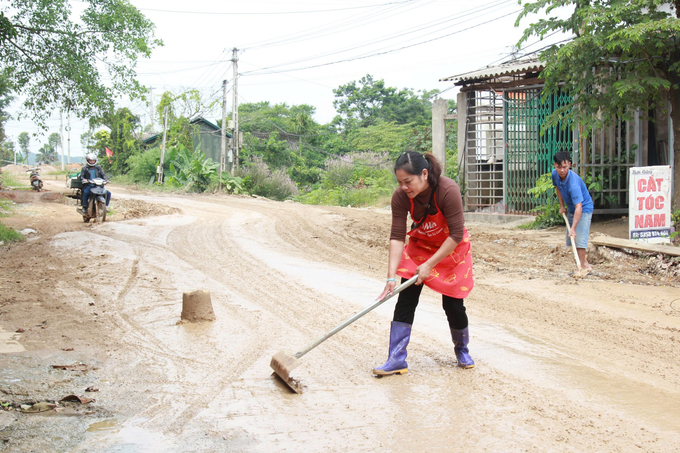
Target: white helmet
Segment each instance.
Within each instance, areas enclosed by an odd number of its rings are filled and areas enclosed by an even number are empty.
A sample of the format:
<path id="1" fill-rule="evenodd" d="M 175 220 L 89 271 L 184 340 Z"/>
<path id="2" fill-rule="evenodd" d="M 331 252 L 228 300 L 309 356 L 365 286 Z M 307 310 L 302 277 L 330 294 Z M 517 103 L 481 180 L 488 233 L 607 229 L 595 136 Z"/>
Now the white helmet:
<path id="1" fill-rule="evenodd" d="M 97 162 L 97 158 L 95 154 L 93 153 L 89 153 L 86 155 L 86 159 L 88 166 L 93 167 L 95 166 Z"/>

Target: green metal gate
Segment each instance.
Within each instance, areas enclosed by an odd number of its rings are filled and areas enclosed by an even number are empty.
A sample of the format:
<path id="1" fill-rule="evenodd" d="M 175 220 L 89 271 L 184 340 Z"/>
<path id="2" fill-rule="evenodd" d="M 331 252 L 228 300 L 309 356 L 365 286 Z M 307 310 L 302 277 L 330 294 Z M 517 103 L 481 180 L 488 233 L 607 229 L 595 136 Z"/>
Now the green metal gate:
<path id="1" fill-rule="evenodd" d="M 541 128 L 547 116 L 570 102 L 570 97 L 562 93 L 552 95 L 544 101 L 541 98 L 541 87 L 506 91 L 504 95 L 505 105 L 505 150 L 506 212 L 516 214 L 529 214 L 535 207 L 548 203 L 548 198 L 554 196 L 554 191 L 550 191 L 537 198 L 527 192 L 533 188 L 541 175 L 551 172 L 553 167 L 552 160 L 554 154 L 560 151 L 573 152 L 575 140 L 574 132 L 569 124 L 565 129 L 559 124 L 550 128 L 541 136 Z"/>

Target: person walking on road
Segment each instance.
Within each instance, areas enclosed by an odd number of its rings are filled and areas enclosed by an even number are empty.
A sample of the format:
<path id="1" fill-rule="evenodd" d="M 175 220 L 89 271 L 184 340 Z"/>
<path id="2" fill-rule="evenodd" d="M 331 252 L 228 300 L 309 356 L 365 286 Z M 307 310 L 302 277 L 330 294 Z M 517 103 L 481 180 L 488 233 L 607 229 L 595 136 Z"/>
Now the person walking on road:
<path id="1" fill-rule="evenodd" d="M 469 354 L 468 345 L 469 341 L 468 320 L 463 300 L 473 288 L 472 263 L 470 237 L 464 226 L 463 205 L 460 189 L 455 181 L 443 176 L 440 164 L 432 154 L 423 155 L 413 151 L 406 151 L 396 161 L 394 169 L 399 186 L 393 194 L 391 202 L 392 215 L 387 280 L 379 299 L 392 292 L 397 284 L 396 278 L 400 275 L 402 283 L 418 273 L 417 282 L 399 293 L 391 325 L 388 360 L 383 364 L 373 369 L 373 373 L 380 376 L 405 373 L 409 370 L 406 359 L 416 307 L 424 284 L 442 295 L 442 305 L 448 320 L 458 365 L 464 368 L 472 368 L 475 364 Z M 409 212 L 413 223 L 407 234 L 407 216 Z"/>
<path id="2" fill-rule="evenodd" d="M 554 155 L 554 169 L 552 173 L 552 180 L 560 205 L 560 215 L 566 212 L 570 227 L 566 234 L 566 246 L 571 248 L 571 241 L 574 240 L 582 269 L 589 270 L 593 267 L 588 263 L 586 253 L 593 210 L 593 201 L 585 184 L 578 174 L 570 170 L 571 164 L 571 158 L 567 152 L 559 152 Z"/>

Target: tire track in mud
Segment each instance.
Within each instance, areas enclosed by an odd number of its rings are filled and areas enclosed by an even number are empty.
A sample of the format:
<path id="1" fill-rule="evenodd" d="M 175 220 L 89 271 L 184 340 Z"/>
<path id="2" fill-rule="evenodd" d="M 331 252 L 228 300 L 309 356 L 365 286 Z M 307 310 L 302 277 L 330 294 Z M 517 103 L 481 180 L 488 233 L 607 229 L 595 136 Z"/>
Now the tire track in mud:
<path id="1" fill-rule="evenodd" d="M 205 371 L 202 382 L 198 385 L 180 393 L 185 407 L 169 413 L 162 409 L 173 403 L 177 406 L 178 395 L 174 393 L 162 394 L 158 402 L 151 404 L 140 414 L 150 419 L 142 425 L 159 428 L 166 432 L 180 433 L 183 426 L 199 412 L 230 382 L 242 375 L 252 364 L 251 358 L 259 357 L 265 341 L 260 339 L 243 351 L 240 359 L 228 358 L 229 367 L 212 367 L 214 360 L 208 361 L 189 357 L 162 344 L 153 333 L 125 313 L 127 296 L 135 289 L 141 261 L 150 269 L 156 269 L 160 275 L 166 270 L 142 261 L 143 248 L 159 253 L 172 255 L 174 260 L 186 262 L 191 268 L 203 273 L 200 269 L 184 259 L 183 254 L 167 246 L 163 246 L 130 236 L 101 231 L 102 235 L 134 245 L 136 249 L 136 254 L 129 277 L 115 301 L 113 324 L 122 331 L 138 340 L 134 342 L 129 339 L 124 340 L 135 347 L 135 353 L 144 355 L 149 362 L 163 360 L 166 376 L 175 375 L 174 382 L 181 386 L 187 382 L 186 377 L 194 374 L 189 369 L 200 365 Z M 249 321 L 248 317 L 241 316 L 240 320 L 248 325 L 250 330 L 255 330 L 257 326 Z M 199 260 L 198 264 L 205 265 L 205 261 Z"/>
<path id="2" fill-rule="evenodd" d="M 223 274 L 214 266 L 204 270 L 215 278 L 223 278 L 225 285 L 236 289 L 241 296 L 258 304 L 277 327 L 259 326 L 258 335 L 265 335 L 271 346 L 284 345 L 289 349 L 301 347 L 358 310 L 355 306 L 347 307 L 334 303 L 328 297 L 291 280 L 290 276 L 277 270 L 276 263 L 266 262 L 244 250 L 241 244 L 251 241 L 265 242 L 268 249 L 291 251 L 300 256 L 299 241 L 294 244 L 288 243 L 289 235 L 283 238 L 278 235 L 283 218 L 287 222 L 299 222 L 297 230 L 310 231 L 308 218 L 300 217 L 296 219 L 283 209 L 257 209 L 250 205 L 247 210 L 226 212 L 224 221 L 215 223 L 196 223 L 173 231 L 168 241 L 186 251 L 194 249 L 206 249 L 213 243 L 213 254 L 224 260 L 231 256 L 239 260 L 233 271 Z M 348 334 L 350 328 L 343 332 L 342 339 L 324 343 L 323 352 L 318 359 L 332 364 L 338 371 L 334 373 L 324 373 L 323 380 L 327 385 L 348 385 L 355 380 L 357 368 L 362 368 L 362 381 L 373 379 L 369 370 L 377 363 L 356 352 L 366 350 L 366 344 L 381 345 L 369 348 L 369 357 L 379 354 L 382 361 L 389 323 L 378 315 L 370 314 L 360 321 L 365 325 L 380 326 L 360 333 Z M 356 254 L 357 244 L 346 244 L 337 255 L 331 245 L 323 247 L 323 252 L 316 251 L 316 259 L 311 261 L 342 267 L 348 255 L 343 255 L 345 250 L 352 249 L 352 255 Z M 265 284 L 256 276 L 266 268 L 266 280 Z M 204 244 L 193 242 L 199 237 L 210 242 Z M 206 234 L 206 229 L 214 231 Z M 347 355 L 347 350 L 354 352 Z"/>
<path id="3" fill-rule="evenodd" d="M 132 263 L 131 268 L 123 286 L 119 291 L 117 296 L 110 299 L 112 306 L 105 305 L 106 315 L 102 314 L 98 315 L 100 319 L 106 316 L 107 320 L 124 333 L 123 340 L 133 344 L 132 339 L 137 338 L 140 343 L 133 343 L 137 346 L 146 345 L 139 351 L 147 353 L 148 357 L 152 359 L 161 356 L 171 360 L 178 357 L 177 352 L 167 347 L 157 340 L 155 336 L 125 313 L 125 297 L 137 286 L 136 281 L 138 277 L 142 252 L 138 248 L 135 252 L 135 257 Z M 96 290 L 76 280 L 78 289 L 89 296 L 95 303 L 102 300 L 101 296 L 97 294 Z M 90 233 L 116 241 L 120 241 L 120 237 L 100 231 Z M 183 360 L 200 363 L 193 358 L 179 356 Z M 138 247 L 150 245 L 140 242 L 135 243 Z M 120 242 L 134 243 L 129 239 Z"/>

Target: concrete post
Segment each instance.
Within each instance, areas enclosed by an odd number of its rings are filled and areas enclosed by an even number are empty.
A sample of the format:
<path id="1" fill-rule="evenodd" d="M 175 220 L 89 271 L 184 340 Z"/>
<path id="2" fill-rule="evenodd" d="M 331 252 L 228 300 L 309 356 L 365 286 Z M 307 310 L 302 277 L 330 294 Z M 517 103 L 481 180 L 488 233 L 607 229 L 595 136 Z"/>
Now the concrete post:
<path id="1" fill-rule="evenodd" d="M 447 99 L 438 99 L 433 102 L 432 111 L 432 150 L 433 154 L 441 164 L 443 172 L 445 172 L 446 166 L 446 133 L 445 116 L 447 111 L 448 103 Z"/>
<path id="2" fill-rule="evenodd" d="M 459 92 L 457 95 L 457 120 L 458 124 L 457 145 L 458 169 L 459 169 L 458 181 L 463 197 L 464 210 L 467 210 L 467 197 L 465 196 L 466 182 L 466 163 L 467 123 L 467 93 L 463 92 Z"/>

